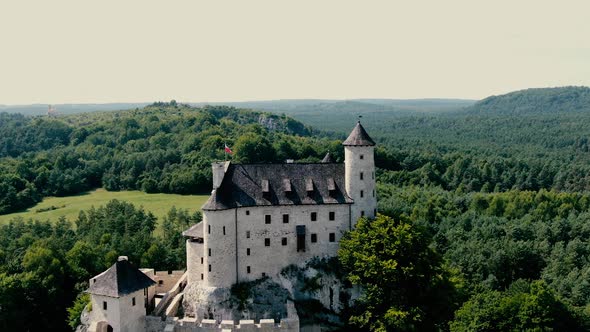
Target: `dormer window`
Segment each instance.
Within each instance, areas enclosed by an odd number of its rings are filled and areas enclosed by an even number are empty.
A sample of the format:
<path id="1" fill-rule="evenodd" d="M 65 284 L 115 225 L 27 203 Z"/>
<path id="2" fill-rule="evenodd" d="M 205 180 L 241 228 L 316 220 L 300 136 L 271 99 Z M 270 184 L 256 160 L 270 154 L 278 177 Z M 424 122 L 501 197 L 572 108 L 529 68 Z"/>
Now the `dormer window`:
<path id="1" fill-rule="evenodd" d="M 263 194 L 268 194 L 270 192 L 270 188 L 269 181 L 267 179 L 263 179 L 261 182 L 261 185 Z"/>
<path id="2" fill-rule="evenodd" d="M 290 179 L 283 179 L 283 186 L 284 190 L 286 193 L 290 193 L 292 190 L 291 182 Z"/>
<path id="3" fill-rule="evenodd" d="M 330 193 L 334 192 L 336 189 L 336 187 L 335 182 L 333 178 L 328 178 L 327 181 L 327 186 Z"/>
<path id="4" fill-rule="evenodd" d="M 305 181 L 306 186 L 306 190 L 308 194 L 312 193 L 314 191 L 314 187 L 313 180 L 311 178 L 307 178 Z"/>

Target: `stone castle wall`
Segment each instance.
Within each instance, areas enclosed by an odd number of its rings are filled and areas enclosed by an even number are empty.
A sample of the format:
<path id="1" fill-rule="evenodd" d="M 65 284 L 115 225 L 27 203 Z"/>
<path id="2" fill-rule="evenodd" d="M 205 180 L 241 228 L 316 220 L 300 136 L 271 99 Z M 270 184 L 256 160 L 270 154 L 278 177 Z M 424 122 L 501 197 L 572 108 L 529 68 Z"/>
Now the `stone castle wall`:
<path id="1" fill-rule="evenodd" d="M 213 287 L 229 287 L 237 281 L 250 281 L 260 278 L 264 275 L 274 277 L 286 266 L 304 261 L 317 256 L 321 257 L 337 255 L 339 241 L 343 234 L 350 229 L 352 222 L 350 215 L 350 206 L 346 204 L 333 204 L 329 205 L 313 205 L 254 207 L 249 207 L 220 211 L 204 211 L 204 244 L 187 241 L 187 262 L 189 274 L 189 283 L 201 281 L 202 273 L 205 285 Z M 297 251 L 296 226 L 305 226 L 305 251 Z M 270 216 L 270 224 L 266 223 L 266 215 Z M 283 219 L 284 214 L 288 216 L 288 223 Z M 334 213 L 334 220 L 330 220 L 330 213 Z M 312 213 L 316 215 L 316 220 L 312 221 Z M 316 241 L 312 243 L 312 233 Z M 271 245 L 266 245 L 267 238 Z M 332 242 L 329 236 L 333 233 Z"/>

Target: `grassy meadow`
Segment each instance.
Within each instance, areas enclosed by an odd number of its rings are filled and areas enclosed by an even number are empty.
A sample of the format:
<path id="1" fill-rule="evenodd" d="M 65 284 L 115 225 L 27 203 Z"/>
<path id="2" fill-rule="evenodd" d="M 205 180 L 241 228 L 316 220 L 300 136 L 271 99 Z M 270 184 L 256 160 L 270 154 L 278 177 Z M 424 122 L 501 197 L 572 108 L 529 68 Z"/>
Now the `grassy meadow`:
<path id="1" fill-rule="evenodd" d="M 104 189 L 97 189 L 77 196 L 61 197 L 48 197 L 36 205 L 24 211 L 5 215 L 0 215 L 0 225 L 4 224 L 17 217 L 22 217 L 26 220 L 31 218 L 34 219 L 56 221 L 59 217 L 64 216 L 70 221 L 74 221 L 81 210 L 89 210 L 92 206 L 98 207 L 113 199 L 130 202 L 138 207 L 143 206 L 145 210 L 151 211 L 159 220 L 163 216 L 174 206 L 179 209 L 187 209 L 191 212 L 199 210 L 209 196 L 205 195 L 187 195 L 165 194 L 149 194 L 139 191 L 130 191 L 110 192 Z"/>

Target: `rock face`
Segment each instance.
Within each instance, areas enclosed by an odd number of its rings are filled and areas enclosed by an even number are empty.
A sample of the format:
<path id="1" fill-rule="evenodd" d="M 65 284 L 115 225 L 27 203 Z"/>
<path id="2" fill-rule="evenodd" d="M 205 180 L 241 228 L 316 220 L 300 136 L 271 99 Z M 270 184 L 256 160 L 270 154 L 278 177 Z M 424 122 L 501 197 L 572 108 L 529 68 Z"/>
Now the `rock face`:
<path id="1" fill-rule="evenodd" d="M 337 260 L 334 256 L 333 258 L 314 258 L 300 265 L 291 265 L 283 269 L 281 276 L 281 284 L 290 291 L 294 300 L 301 325 L 321 325 L 323 330 L 328 330 L 332 328 L 338 329 L 341 325 L 339 314 L 349 306 L 352 300 L 358 297 L 358 293 L 356 289 L 349 286 L 345 281 Z"/>
<path id="2" fill-rule="evenodd" d="M 200 284 L 191 284 L 185 289 L 183 307 L 185 315 L 194 317 L 198 320 L 205 319 L 213 319 L 217 321 L 228 320 L 236 321 L 245 319 L 258 321 L 262 319 L 274 319 L 278 321 L 282 318 L 288 318 L 287 305 L 290 295 L 286 289 L 269 278 L 265 278 L 254 281 L 235 284 L 230 288 L 221 288 L 207 287 Z"/>
<path id="3" fill-rule="evenodd" d="M 273 319 L 278 322 L 282 319 L 296 318 L 303 325 L 321 325 L 324 330 L 341 327 L 339 313 L 348 307 L 351 300 L 356 294 L 355 290 L 347 286 L 339 272 L 338 263 L 335 258 L 314 258 L 300 265 L 291 265 L 285 268 L 279 275 L 236 284 L 229 288 L 206 287 L 199 283 L 191 284 L 185 289 L 183 307 L 185 316 L 195 317 L 197 321 L 205 320 L 224 321 L 254 320 Z M 289 309 L 294 307 L 296 311 Z"/>

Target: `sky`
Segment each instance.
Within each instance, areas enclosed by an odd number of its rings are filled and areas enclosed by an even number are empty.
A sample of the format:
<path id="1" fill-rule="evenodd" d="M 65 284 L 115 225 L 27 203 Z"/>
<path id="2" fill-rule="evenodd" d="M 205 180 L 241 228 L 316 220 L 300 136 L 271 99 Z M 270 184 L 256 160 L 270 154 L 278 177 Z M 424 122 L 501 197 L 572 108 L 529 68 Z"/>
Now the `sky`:
<path id="1" fill-rule="evenodd" d="M 201 102 L 315 98 L 330 99 L 379 98 L 455 98 L 478 99 L 525 88 L 576 85 L 590 86 L 590 1 L 502 0 L 389 1 L 304 0 L 290 1 L 272 0 L 212 1 L 186 0 L 154 1 L 149 0 L 53 1 L 1 0 L 0 5 L 0 104 L 142 102 L 175 100 L 183 102 Z"/>

